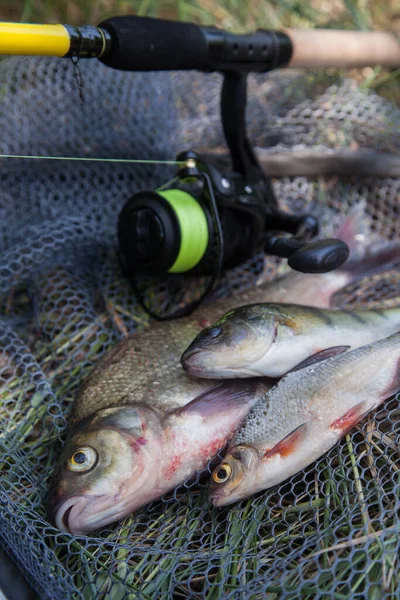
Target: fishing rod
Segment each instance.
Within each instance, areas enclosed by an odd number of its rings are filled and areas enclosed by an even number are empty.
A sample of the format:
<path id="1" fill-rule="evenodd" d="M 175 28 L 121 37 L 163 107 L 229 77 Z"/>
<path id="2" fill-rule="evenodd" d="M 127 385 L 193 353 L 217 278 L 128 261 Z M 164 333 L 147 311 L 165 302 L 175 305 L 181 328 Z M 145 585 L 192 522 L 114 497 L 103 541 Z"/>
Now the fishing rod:
<path id="1" fill-rule="evenodd" d="M 185 70 L 196 69 L 214 71 L 234 70 L 244 72 L 264 72 L 278 67 L 307 68 L 382 66 L 393 67 L 400 65 L 400 38 L 393 32 L 374 31 L 370 32 L 331 30 L 309 30 L 287 29 L 280 31 L 260 30 L 254 33 L 235 34 L 213 27 L 203 27 L 196 24 L 133 16 L 119 16 L 104 20 L 97 26 L 44 25 L 0 22 L 0 54 L 19 55 L 42 55 L 62 57 L 97 58 L 107 65 L 117 69 L 138 71 L 159 70 Z"/>
<path id="2" fill-rule="evenodd" d="M 144 308 L 155 318 L 175 318 L 193 311 L 212 289 L 222 270 L 234 267 L 260 251 L 288 259 L 290 268 L 307 273 L 324 273 L 340 267 L 348 258 L 349 249 L 343 241 L 336 239 L 315 239 L 319 230 L 318 220 L 311 214 L 290 214 L 280 210 L 269 178 L 262 167 L 247 136 L 245 117 L 247 90 L 247 75 L 252 72 L 265 73 L 277 68 L 357 67 L 380 65 L 388 67 L 400 66 L 400 40 L 394 33 L 288 29 L 281 31 L 262 30 L 246 34 L 233 34 L 217 28 L 136 16 L 122 16 L 105 19 L 98 26 L 42 25 L 11 23 L 0 23 L 0 54 L 23 55 L 40 55 L 76 58 L 96 58 L 109 67 L 128 71 L 197 70 L 222 73 L 221 114 L 224 133 L 231 157 L 232 169 L 223 171 L 194 151 L 181 152 L 176 159 L 179 168 L 174 180 L 156 190 L 139 192 L 127 200 L 118 218 L 119 255 L 125 273 L 130 280 Z M 211 276 L 199 299 L 171 315 L 157 316 L 146 304 L 136 283 L 136 275 L 156 276 L 186 273 Z"/>

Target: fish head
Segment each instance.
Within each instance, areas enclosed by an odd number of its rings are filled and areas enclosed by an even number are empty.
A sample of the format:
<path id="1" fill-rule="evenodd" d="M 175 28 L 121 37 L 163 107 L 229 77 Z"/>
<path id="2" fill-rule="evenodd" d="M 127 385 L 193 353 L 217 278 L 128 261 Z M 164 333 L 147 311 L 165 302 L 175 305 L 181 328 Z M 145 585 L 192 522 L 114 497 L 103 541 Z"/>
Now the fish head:
<path id="1" fill-rule="evenodd" d="M 209 491 L 209 497 L 213 504 L 218 507 L 228 505 L 263 490 L 273 487 L 301 469 L 302 461 L 306 458 L 305 464 L 309 464 L 320 455 L 320 449 L 318 437 L 313 431 L 310 422 L 304 422 L 294 429 L 270 448 L 264 446 L 261 451 L 251 445 L 243 444 L 234 446 L 229 449 L 227 455 L 212 473 L 212 481 Z M 331 435 L 332 441 L 338 439 L 337 433 L 327 432 L 325 438 Z"/>
<path id="2" fill-rule="evenodd" d="M 257 470 L 261 462 L 258 451 L 252 446 L 243 444 L 234 447 L 230 449 L 225 457 L 217 467 L 213 470 L 209 492 L 209 497 L 214 506 L 219 507 L 225 506 L 248 497 L 253 492 L 254 484 L 254 474 Z"/>
<path id="3" fill-rule="evenodd" d="M 146 490 L 154 484 L 158 477 L 162 455 L 162 432 L 160 419 L 155 411 L 139 406 L 123 406 L 101 410 L 80 422 L 72 432 L 63 449 L 61 458 L 54 474 L 49 496 L 49 508 L 50 518 L 60 530 L 79 535 L 97 529 L 122 517 L 146 503 Z"/>
<path id="4" fill-rule="evenodd" d="M 213 378 L 217 376 L 226 378 L 259 376 L 264 374 L 262 368 L 257 368 L 273 344 L 276 334 L 276 317 L 261 305 L 249 305 L 230 311 L 210 327 L 203 330 L 193 341 L 184 353 L 181 360 L 183 368 L 193 376 Z"/>

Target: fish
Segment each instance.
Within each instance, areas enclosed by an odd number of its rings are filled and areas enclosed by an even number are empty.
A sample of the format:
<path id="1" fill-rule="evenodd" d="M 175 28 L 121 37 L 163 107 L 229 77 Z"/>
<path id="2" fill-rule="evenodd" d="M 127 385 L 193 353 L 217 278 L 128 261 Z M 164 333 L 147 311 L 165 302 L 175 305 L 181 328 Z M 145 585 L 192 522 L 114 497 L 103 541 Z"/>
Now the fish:
<path id="1" fill-rule="evenodd" d="M 91 432 L 97 417 L 99 425 L 103 423 L 102 418 L 108 416 L 101 411 L 132 407 L 140 412 L 154 411 L 159 420 L 181 409 L 206 393 L 213 394 L 213 389 L 221 383 L 219 379 L 200 379 L 191 376 L 183 370 L 180 361 L 181 355 L 197 334 L 229 310 L 244 304 L 278 300 L 290 293 L 297 301 L 327 307 L 334 293 L 361 275 L 400 256 L 399 247 L 376 253 L 370 252 L 359 260 L 350 261 L 346 267 L 329 273 L 314 275 L 292 272 L 273 282 L 267 282 L 229 298 L 202 305 L 190 315 L 177 320 L 157 322 L 125 339 L 98 361 L 93 370 L 80 385 L 70 412 L 65 445 L 48 493 L 49 519 L 58 526 L 71 527 L 78 512 L 77 504 L 67 512 L 66 503 L 71 502 L 73 488 L 75 497 L 79 497 L 83 509 L 84 500 L 98 484 L 101 488 L 103 471 L 93 468 L 91 487 L 85 485 L 86 477 L 68 468 L 72 448 L 71 441 L 76 440 L 77 431 L 81 437 Z M 129 498 L 135 481 L 134 463 L 128 459 L 132 475 L 125 487 L 120 489 L 120 499 L 115 501 L 115 488 L 101 494 L 110 497 L 115 506 L 110 506 L 108 514 L 97 520 L 97 527 L 103 526 L 131 513 L 134 509 L 127 499 L 125 508 L 121 508 L 122 498 Z M 136 489 L 137 506 L 141 506 L 150 497 L 147 484 L 140 489 Z M 194 474 L 193 465 L 185 470 L 182 462 L 180 476 L 173 479 L 174 486 L 183 483 L 185 477 Z M 150 471 L 146 473 L 155 488 L 152 498 L 163 495 Z M 107 479 L 118 478 L 118 466 L 115 462 L 114 468 L 109 467 Z M 101 511 L 93 501 L 87 508 L 95 521 L 97 512 Z M 145 457 L 152 447 L 155 453 L 155 446 L 144 443 L 140 448 Z M 120 439 L 127 439 L 121 424 L 114 433 Z M 153 435 L 151 430 L 153 426 L 161 430 L 156 421 L 149 418 L 148 435 Z M 179 435 L 172 443 L 179 447 L 180 442 Z M 247 413 L 250 409 L 249 399 L 245 402 Z M 86 457 L 78 454 L 78 460 L 86 461 Z M 173 456 L 174 452 L 168 448 L 167 456 Z M 258 400 L 257 387 L 252 392 Z M 73 531 L 84 531 L 83 525 Z M 183 456 L 183 461 L 189 460 L 189 456 Z M 143 438 L 138 429 L 138 439 Z M 221 438 L 221 448 L 226 444 Z M 310 288 L 315 291 L 310 297 Z M 141 460 L 138 453 L 136 460 Z M 213 448 L 217 446 L 210 441 Z"/>
<path id="2" fill-rule="evenodd" d="M 400 332 L 391 336 L 299 370 L 291 372 L 284 377 L 254 405 L 230 444 L 225 457 L 213 471 L 209 491 L 210 500 L 215 507 L 225 506 L 277 485 L 309 465 L 329 450 L 343 436 L 368 414 L 385 400 L 400 391 Z"/>
<path id="3" fill-rule="evenodd" d="M 145 405 L 124 405 L 101 409 L 75 427 L 64 447 L 58 469 L 55 474 L 56 488 L 52 494 L 50 510 L 52 520 L 58 529 L 78 535 L 87 533 L 125 516 L 151 501 L 160 497 L 187 479 L 197 471 L 203 470 L 211 460 L 232 436 L 256 401 L 269 389 L 270 384 L 259 378 L 254 380 L 239 380 L 235 382 L 223 382 L 199 396 L 183 407 L 167 412 Z"/>
<path id="4" fill-rule="evenodd" d="M 400 330 L 400 308 L 349 311 L 345 310 L 331 310 L 284 303 L 264 303 L 249 305 L 232 310 L 200 333 L 185 351 L 181 358 L 182 366 L 189 374 L 202 378 L 235 378 L 264 376 L 278 379 L 296 367 L 300 368 L 330 357 L 384 338 Z"/>

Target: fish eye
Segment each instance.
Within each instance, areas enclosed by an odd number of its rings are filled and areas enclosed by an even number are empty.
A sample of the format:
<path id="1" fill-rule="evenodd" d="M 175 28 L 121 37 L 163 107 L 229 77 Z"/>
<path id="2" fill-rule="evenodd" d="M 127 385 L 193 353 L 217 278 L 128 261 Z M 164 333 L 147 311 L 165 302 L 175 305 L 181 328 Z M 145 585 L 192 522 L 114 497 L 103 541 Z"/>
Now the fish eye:
<path id="1" fill-rule="evenodd" d="M 215 338 L 219 336 L 222 332 L 222 328 L 218 326 L 214 326 L 206 329 L 203 331 L 203 336 L 207 337 L 208 338 Z"/>
<path id="2" fill-rule="evenodd" d="M 89 447 L 85 447 L 77 449 L 69 460 L 67 465 L 70 470 L 78 472 L 86 472 L 94 467 L 97 462 L 98 458 L 98 454 L 93 448 Z"/>
<path id="3" fill-rule="evenodd" d="M 212 476 L 215 483 L 225 483 L 230 477 L 232 473 L 232 467 L 227 463 L 223 463 L 214 471 Z"/>

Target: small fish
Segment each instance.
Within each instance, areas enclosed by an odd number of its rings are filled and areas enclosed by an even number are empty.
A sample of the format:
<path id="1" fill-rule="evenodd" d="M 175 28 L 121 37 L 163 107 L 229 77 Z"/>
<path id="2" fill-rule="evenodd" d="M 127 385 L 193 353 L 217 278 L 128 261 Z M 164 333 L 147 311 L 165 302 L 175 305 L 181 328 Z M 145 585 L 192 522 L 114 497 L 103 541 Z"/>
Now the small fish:
<path id="1" fill-rule="evenodd" d="M 227 378 L 260 376 L 281 377 L 295 367 L 300 368 L 341 353 L 373 342 L 388 336 L 400 330 L 400 307 L 384 310 L 357 310 L 353 311 L 320 309 L 292 304 L 265 303 L 246 306 L 232 310 L 198 335 L 181 357 L 183 368 L 192 375 L 203 378 Z"/>
<path id="2" fill-rule="evenodd" d="M 254 404 L 272 385 L 257 379 L 238 382 L 223 382 L 179 409 L 167 413 L 144 405 L 124 405 L 103 409 L 84 419 L 72 432 L 63 450 L 59 467 L 54 476 L 54 488 L 51 492 L 50 517 L 58 528 L 78 535 L 92 531 L 131 513 L 143 505 L 161 496 L 186 480 L 198 470 L 202 470 L 234 434 Z"/>
<path id="3" fill-rule="evenodd" d="M 347 432 L 367 414 L 387 398 L 400 391 L 400 332 L 389 337 L 311 366 L 289 373 L 254 406 L 229 446 L 226 456 L 213 472 L 209 496 L 214 506 L 225 506 L 276 485 L 307 466 L 326 452 Z"/>

